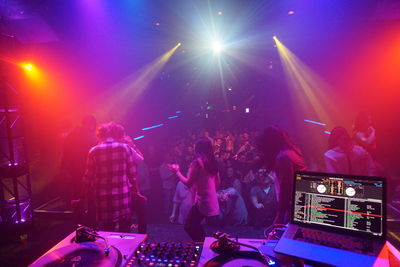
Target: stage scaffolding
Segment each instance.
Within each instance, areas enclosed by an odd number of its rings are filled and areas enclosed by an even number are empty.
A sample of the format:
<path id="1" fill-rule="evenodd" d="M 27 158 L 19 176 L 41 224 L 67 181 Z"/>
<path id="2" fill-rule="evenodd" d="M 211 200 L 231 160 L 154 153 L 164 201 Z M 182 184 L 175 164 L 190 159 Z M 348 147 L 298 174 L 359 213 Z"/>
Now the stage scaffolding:
<path id="1" fill-rule="evenodd" d="M 15 63 L 5 60 L 1 60 L 0 65 L 0 230 L 5 231 L 9 231 L 9 229 L 23 229 L 32 222 L 32 196 L 28 158 L 27 153 L 25 140 L 24 127 L 20 107 L 20 96 L 17 88 L 12 85 L 16 78 L 21 71 Z M 1 47 L 12 47 L 15 39 L 11 36 L 7 36 L 1 35 Z"/>

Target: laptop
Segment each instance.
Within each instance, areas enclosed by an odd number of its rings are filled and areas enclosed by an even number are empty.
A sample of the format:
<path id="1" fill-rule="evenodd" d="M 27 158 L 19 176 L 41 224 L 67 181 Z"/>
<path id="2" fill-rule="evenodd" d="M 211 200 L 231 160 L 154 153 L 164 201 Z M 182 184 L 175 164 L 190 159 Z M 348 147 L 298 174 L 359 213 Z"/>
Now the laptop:
<path id="1" fill-rule="evenodd" d="M 366 176 L 334 174 L 310 172 L 296 172 L 294 176 L 294 187 L 292 199 L 291 221 L 287 229 L 275 247 L 274 252 L 297 257 L 314 262 L 338 266 L 371 266 L 376 265 L 378 261 L 377 257 L 385 244 L 386 238 L 386 183 L 384 178 Z"/>

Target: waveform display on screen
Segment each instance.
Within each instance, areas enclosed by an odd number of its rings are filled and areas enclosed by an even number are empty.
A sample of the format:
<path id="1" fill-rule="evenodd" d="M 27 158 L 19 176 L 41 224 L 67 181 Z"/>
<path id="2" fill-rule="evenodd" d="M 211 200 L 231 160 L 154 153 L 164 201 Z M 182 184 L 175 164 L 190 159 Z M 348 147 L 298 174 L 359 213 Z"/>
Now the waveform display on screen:
<path id="1" fill-rule="evenodd" d="M 382 235 L 383 205 L 383 194 L 382 183 L 366 181 L 349 181 L 343 178 L 331 177 L 324 178 L 308 176 L 306 177 L 297 177 L 294 204 L 294 212 L 293 217 L 295 221 L 341 228 L 355 231 L 366 232 L 376 235 Z"/>

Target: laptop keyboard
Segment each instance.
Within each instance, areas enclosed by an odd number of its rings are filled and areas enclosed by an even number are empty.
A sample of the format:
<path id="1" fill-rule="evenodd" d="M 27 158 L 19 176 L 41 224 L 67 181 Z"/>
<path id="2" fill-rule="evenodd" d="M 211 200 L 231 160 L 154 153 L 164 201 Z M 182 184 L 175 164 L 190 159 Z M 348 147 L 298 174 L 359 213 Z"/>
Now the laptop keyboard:
<path id="1" fill-rule="evenodd" d="M 299 228 L 296 233 L 294 237 L 295 240 L 307 242 L 339 249 L 346 250 L 353 252 L 369 255 L 373 255 L 373 242 L 354 238 L 326 232 L 309 229 L 303 228 Z"/>

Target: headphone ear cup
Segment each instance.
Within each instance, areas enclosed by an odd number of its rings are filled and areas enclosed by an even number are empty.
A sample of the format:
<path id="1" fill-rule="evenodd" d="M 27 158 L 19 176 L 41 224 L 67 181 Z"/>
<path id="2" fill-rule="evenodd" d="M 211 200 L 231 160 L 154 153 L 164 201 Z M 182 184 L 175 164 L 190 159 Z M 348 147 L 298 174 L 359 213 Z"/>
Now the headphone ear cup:
<path id="1" fill-rule="evenodd" d="M 232 252 L 239 251 L 240 247 L 240 245 L 230 242 L 224 242 L 220 240 L 215 240 L 210 246 L 211 250 L 219 254 Z"/>

